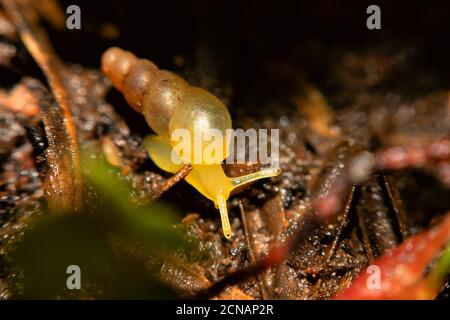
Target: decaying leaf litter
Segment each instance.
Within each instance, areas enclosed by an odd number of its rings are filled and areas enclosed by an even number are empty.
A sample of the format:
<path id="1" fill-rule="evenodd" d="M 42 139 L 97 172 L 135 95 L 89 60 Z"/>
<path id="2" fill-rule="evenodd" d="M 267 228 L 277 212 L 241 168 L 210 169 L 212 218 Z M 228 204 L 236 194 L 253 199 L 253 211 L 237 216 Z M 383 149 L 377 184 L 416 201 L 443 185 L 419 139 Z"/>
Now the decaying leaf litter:
<path id="1" fill-rule="evenodd" d="M 220 83 L 214 71 L 224 67 L 201 63 L 217 53 L 210 48 L 207 37 L 198 43 L 197 56 L 203 57 L 195 68 L 183 71 L 201 85 L 224 98 L 232 109 L 236 128 L 280 128 L 282 176 L 257 183 L 236 195 L 230 208 L 234 238 L 225 242 L 220 231 L 220 221 L 212 206 L 183 181 L 162 194 L 162 201 L 178 204 L 181 210 L 180 225 L 188 240 L 198 246 L 196 255 L 180 251 L 159 255 L 126 238 L 113 234 L 107 239 L 113 253 L 121 261 L 132 259 L 142 270 L 177 295 L 185 297 L 256 299 L 328 299 L 350 285 L 365 267 L 410 236 L 427 228 L 448 210 L 450 106 L 449 92 L 431 70 L 416 70 L 415 60 L 421 53 L 420 48 L 396 48 L 388 41 L 370 49 L 355 51 L 344 47 L 334 49 L 326 62 L 327 94 L 318 89 L 296 62 L 296 52 L 291 52 L 292 58 L 281 60 L 260 57 L 258 63 L 263 64 L 263 82 L 256 81 L 243 98 L 233 99 L 233 85 L 228 82 Z M 143 134 L 134 131 L 131 121 L 125 122 L 115 106 L 108 102 L 109 82 L 98 70 L 64 62 L 53 50 L 35 10 L 25 2 L 4 1 L 2 15 L 2 68 L 15 75 L 17 81 L 2 89 L 0 96 L 2 127 L 0 150 L 2 163 L 0 291 L 3 298 L 21 296 L 21 273 L 11 266 L 10 254 L 19 243 L 24 231 L 42 218 L 44 208 L 67 212 L 80 211 L 82 201 L 98 199 L 90 188 L 83 190 L 80 150 L 100 149 L 107 162 L 114 167 L 120 180 L 132 186 L 130 193 L 135 206 L 146 205 L 160 195 L 169 177 L 150 163 L 142 144 Z M 108 288 L 99 288 L 94 278 L 92 286 L 74 298 L 84 298 L 108 295 Z M 227 167 L 229 175 L 250 171 L 251 166 Z M 318 49 L 311 44 L 297 49 L 306 51 L 301 56 L 306 59 Z M 31 76 L 18 67 L 15 61 L 29 66 L 36 62 Z M 63 291 L 58 297 L 74 297 Z M 416 79 L 408 74 L 421 74 Z"/>

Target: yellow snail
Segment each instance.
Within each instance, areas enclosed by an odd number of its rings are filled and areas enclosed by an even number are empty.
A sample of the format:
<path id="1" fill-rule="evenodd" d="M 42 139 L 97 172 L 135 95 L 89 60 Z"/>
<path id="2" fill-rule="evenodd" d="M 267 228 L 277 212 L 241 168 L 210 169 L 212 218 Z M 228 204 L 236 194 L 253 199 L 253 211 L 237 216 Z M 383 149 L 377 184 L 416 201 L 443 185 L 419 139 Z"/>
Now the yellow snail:
<path id="1" fill-rule="evenodd" d="M 226 202 L 233 189 L 258 179 L 276 176 L 280 173 L 279 169 L 270 168 L 239 177 L 227 177 L 220 162 L 226 158 L 229 152 L 225 146 L 227 141 L 222 141 L 225 149 L 221 159 L 202 158 L 200 162 L 193 161 L 193 156 L 189 151 L 179 155 L 182 161 L 174 161 L 173 151 L 175 143 L 172 139 L 172 133 L 177 129 L 185 129 L 192 133 L 194 129 L 194 123 L 200 123 L 202 128 L 216 128 L 226 136 L 226 130 L 231 128 L 231 118 L 227 108 L 219 99 L 204 89 L 191 86 L 179 76 L 169 71 L 161 70 L 154 64 L 146 59 L 140 59 L 128 51 L 114 47 L 109 49 L 103 54 L 101 63 L 103 72 L 110 78 L 114 86 L 123 93 L 128 103 L 137 111 L 142 113 L 150 127 L 158 134 L 145 137 L 145 145 L 150 157 L 159 168 L 172 173 L 176 173 L 186 164 L 192 164 L 192 170 L 185 179 L 203 195 L 214 202 L 220 213 L 223 233 L 226 238 L 231 238 L 232 233 L 228 215 Z"/>

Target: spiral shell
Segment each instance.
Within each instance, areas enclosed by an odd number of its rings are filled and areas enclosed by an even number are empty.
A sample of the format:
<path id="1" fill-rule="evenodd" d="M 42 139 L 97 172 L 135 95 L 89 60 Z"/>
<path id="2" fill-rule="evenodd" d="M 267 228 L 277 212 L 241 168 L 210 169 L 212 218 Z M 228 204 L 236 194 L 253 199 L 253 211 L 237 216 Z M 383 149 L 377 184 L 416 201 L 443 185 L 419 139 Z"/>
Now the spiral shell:
<path id="1" fill-rule="evenodd" d="M 206 129 L 218 129 L 226 138 L 226 129 L 231 129 L 231 118 L 225 105 L 216 97 L 204 89 L 190 86 L 187 82 L 177 75 L 167 70 L 161 70 L 153 63 L 145 59 L 139 59 L 130 52 L 114 47 L 107 50 L 102 56 L 102 70 L 112 81 L 113 85 L 124 94 L 126 100 L 136 111 L 142 112 L 148 124 L 158 135 L 170 138 L 172 132 L 177 129 L 187 129 L 194 140 L 194 124 L 200 132 Z M 192 159 L 188 155 L 186 160 Z M 224 158 L 227 154 L 225 149 Z M 204 141 L 196 141 L 201 143 Z"/>

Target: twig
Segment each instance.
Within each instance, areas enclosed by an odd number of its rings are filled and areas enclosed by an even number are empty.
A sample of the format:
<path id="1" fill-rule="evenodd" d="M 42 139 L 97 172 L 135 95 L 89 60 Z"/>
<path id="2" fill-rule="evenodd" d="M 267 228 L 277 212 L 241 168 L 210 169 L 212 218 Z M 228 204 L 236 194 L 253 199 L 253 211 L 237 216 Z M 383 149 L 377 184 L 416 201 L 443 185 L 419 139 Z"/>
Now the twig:
<path id="1" fill-rule="evenodd" d="M 321 225 L 318 216 L 312 214 L 305 221 L 304 225 L 296 230 L 290 240 L 271 248 L 268 255 L 254 264 L 237 271 L 230 274 L 207 289 L 199 291 L 193 299 L 206 299 L 214 296 L 218 294 L 229 285 L 233 285 L 239 283 L 244 280 L 261 272 L 264 270 L 285 260 L 290 252 L 294 250 L 301 242 L 307 240 L 312 232 Z"/>
<path id="2" fill-rule="evenodd" d="M 245 214 L 243 206 L 242 201 L 239 200 L 239 206 L 245 237 L 249 251 L 250 259 L 250 263 L 253 264 L 257 261 L 254 253 L 253 244 L 253 238 L 250 234 L 247 226 Z M 259 285 L 261 296 L 263 300 L 267 300 L 269 297 L 264 279 L 263 278 L 259 272 L 256 276 L 256 277 L 259 283 Z"/>
<path id="3" fill-rule="evenodd" d="M 337 231 L 332 243 L 327 252 L 324 263 L 321 269 L 324 270 L 328 267 L 333 256 L 337 248 L 338 244 L 341 239 L 343 231 L 348 219 L 348 215 L 352 205 L 355 187 L 353 187 L 348 197 L 343 211 L 341 220 L 338 226 Z M 322 279 L 319 278 L 313 288 L 311 296 L 313 298 L 315 298 L 317 294 L 322 283 Z"/>
<path id="4" fill-rule="evenodd" d="M 168 179 L 166 181 L 157 191 L 153 197 L 155 199 L 160 197 L 163 193 L 167 191 L 180 181 L 184 179 L 192 170 L 193 168 L 191 164 L 186 164 L 176 173 Z"/>
<path id="5" fill-rule="evenodd" d="M 44 117 L 44 122 L 52 118 L 51 113 L 61 113 L 62 123 L 46 123 L 46 132 L 48 136 L 51 157 L 48 157 L 49 165 L 54 174 L 50 178 L 51 189 L 47 191 L 51 197 L 50 204 L 59 211 L 76 211 L 82 206 L 82 178 L 76 129 L 69 106 L 67 91 L 64 82 L 63 65 L 53 50 L 43 30 L 37 25 L 35 12 L 19 1 L 11 0 L 2 0 L 2 4 L 18 30 L 21 38 L 25 45 L 44 73 L 49 83 L 58 106 L 51 106 L 46 110 L 42 110 Z M 64 134 L 56 135 L 53 129 L 58 126 L 64 126 Z"/>

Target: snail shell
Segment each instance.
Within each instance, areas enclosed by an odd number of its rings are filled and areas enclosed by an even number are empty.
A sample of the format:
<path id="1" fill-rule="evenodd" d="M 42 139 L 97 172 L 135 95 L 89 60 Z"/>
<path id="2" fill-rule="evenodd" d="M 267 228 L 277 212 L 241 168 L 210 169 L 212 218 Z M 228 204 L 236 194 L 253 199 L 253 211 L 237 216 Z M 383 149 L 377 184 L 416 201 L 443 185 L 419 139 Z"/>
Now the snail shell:
<path id="1" fill-rule="evenodd" d="M 102 56 L 102 70 L 112 81 L 113 85 L 124 94 L 126 100 L 136 111 L 142 112 L 149 126 L 159 135 L 170 139 L 172 133 L 177 129 L 187 129 L 191 134 L 191 147 L 196 143 L 201 143 L 203 149 L 205 144 L 197 139 L 204 137 L 193 134 L 195 129 L 203 133 L 207 129 L 215 129 L 220 131 L 223 137 L 227 137 L 226 130 L 231 128 L 231 118 L 227 108 L 219 99 L 204 89 L 190 86 L 187 82 L 177 75 L 167 70 L 161 70 L 153 63 L 145 59 L 139 59 L 130 52 L 114 47 L 107 50 Z M 192 152 L 184 155 L 183 159 L 192 162 L 193 157 Z M 222 161 L 228 154 L 227 150 L 224 150 Z M 177 142 L 171 141 L 172 145 Z"/>

